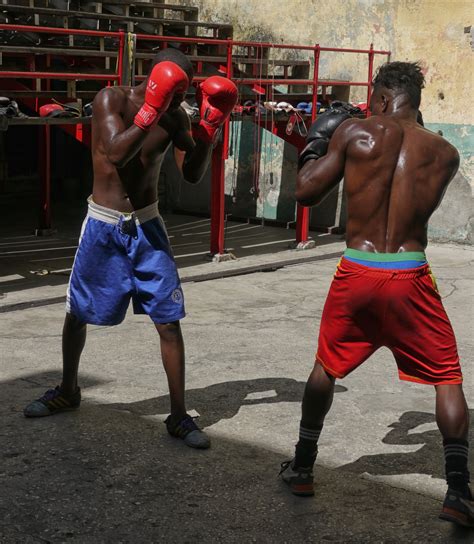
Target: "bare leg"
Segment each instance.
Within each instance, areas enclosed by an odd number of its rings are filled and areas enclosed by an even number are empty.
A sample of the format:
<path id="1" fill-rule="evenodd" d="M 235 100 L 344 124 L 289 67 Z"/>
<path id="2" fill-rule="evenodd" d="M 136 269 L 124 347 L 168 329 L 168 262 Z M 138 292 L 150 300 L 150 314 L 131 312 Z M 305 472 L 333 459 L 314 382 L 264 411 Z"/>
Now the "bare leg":
<path id="1" fill-rule="evenodd" d="M 64 323 L 62 341 L 63 365 L 63 378 L 61 388 L 65 394 L 71 394 L 75 392 L 77 388 L 77 379 L 80 357 L 85 344 L 87 327 L 85 323 L 80 322 L 76 317 L 71 314 L 67 313 Z"/>
<path id="2" fill-rule="evenodd" d="M 333 401 L 335 381 L 334 377 L 329 375 L 319 363 L 316 363 L 308 379 L 305 389 L 302 406 L 302 425 L 307 428 L 311 429 L 323 424 L 326 414 L 328 413 Z"/>
<path id="3" fill-rule="evenodd" d="M 469 414 L 461 383 L 454 385 L 442 385 L 436 386 L 436 419 L 438 427 L 444 439 L 462 439 L 467 440 L 469 424 Z"/>
<path id="4" fill-rule="evenodd" d="M 302 416 L 299 429 L 299 439 L 295 449 L 295 455 L 293 460 L 282 463 L 280 474 L 282 478 L 290 487 L 292 493 L 298 496 L 310 496 L 314 494 L 313 474 L 312 470 L 318 453 L 318 442 L 325 418 L 333 402 L 335 378 L 328 374 L 320 364 L 316 363 L 308 379 L 305 389 L 302 405 Z"/>
<path id="5" fill-rule="evenodd" d="M 185 381 L 185 355 L 184 344 L 179 321 L 163 324 L 155 324 L 157 330 L 160 336 L 161 351 L 163 363 L 167 377 L 170 395 L 171 413 L 171 418 L 174 423 L 183 418 L 186 414 L 184 395 Z"/>
<path id="6" fill-rule="evenodd" d="M 294 465 L 297 467 L 309 467 L 314 465 L 318 449 L 317 445 L 320 433 L 326 416 L 332 404 L 334 392 L 335 379 L 327 373 L 319 363 L 316 363 L 310 375 L 306 385 L 302 405 L 302 418 L 300 423 L 299 438 L 295 451 L 295 458 Z"/>

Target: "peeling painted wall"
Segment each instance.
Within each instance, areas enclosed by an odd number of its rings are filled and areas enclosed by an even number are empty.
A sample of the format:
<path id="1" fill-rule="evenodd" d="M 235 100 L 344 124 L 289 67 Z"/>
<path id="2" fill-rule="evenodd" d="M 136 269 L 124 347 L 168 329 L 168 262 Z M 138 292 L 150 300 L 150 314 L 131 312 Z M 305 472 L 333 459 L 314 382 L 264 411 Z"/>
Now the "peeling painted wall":
<path id="1" fill-rule="evenodd" d="M 434 215 L 430 234 L 433 239 L 443 239 L 473 244 L 472 218 L 474 184 L 473 135 L 474 109 L 471 104 L 474 53 L 471 45 L 472 35 L 464 31 L 473 23 L 474 7 L 472 0 L 334 0 L 325 4 L 314 0 L 181 0 L 179 2 L 199 6 L 199 20 L 233 23 L 235 39 L 300 44 L 305 45 L 318 43 L 323 46 L 362 48 L 367 49 L 372 41 L 376 49 L 392 50 L 392 60 L 416 60 L 422 63 L 427 78 L 421 106 L 427 127 L 432 130 L 442 130 L 444 136 L 459 149 L 461 156 L 460 172 L 453 181 L 439 210 Z M 320 76 L 338 79 L 367 80 L 367 55 L 322 53 Z M 365 100 L 365 88 L 353 89 L 351 101 Z M 306 58 L 303 53 L 287 52 L 295 57 Z M 376 65 L 382 61 L 382 57 L 376 57 Z"/>

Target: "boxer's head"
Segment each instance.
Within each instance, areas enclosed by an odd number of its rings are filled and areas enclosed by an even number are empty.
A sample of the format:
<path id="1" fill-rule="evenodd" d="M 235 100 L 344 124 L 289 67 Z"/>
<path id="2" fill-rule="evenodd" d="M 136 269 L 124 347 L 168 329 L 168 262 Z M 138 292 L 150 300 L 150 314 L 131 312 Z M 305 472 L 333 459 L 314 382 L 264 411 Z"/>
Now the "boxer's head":
<path id="1" fill-rule="evenodd" d="M 419 107 L 421 99 L 421 91 L 424 87 L 424 77 L 419 63 L 401 62 L 390 62 L 382 65 L 378 70 L 373 82 L 373 91 L 370 104 L 370 109 L 373 114 L 380 115 L 391 112 L 390 104 L 397 100 L 399 103 L 402 98 L 404 98 L 403 102 L 407 104 L 410 108 L 416 111 Z"/>
<path id="2" fill-rule="evenodd" d="M 192 65 L 188 58 L 180 50 L 170 47 L 168 47 L 159 51 L 154 58 L 149 71 L 157 64 L 164 61 L 174 62 L 187 74 L 190 84 L 193 78 L 194 74 Z M 176 93 L 170 105 L 170 109 L 177 108 L 185 98 L 185 93 Z"/>

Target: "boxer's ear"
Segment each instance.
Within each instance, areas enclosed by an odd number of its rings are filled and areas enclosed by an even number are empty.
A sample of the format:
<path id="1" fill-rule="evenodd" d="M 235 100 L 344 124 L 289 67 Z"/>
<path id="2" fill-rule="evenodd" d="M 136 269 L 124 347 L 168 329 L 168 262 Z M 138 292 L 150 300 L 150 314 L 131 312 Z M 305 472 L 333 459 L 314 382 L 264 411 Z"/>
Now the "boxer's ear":
<path id="1" fill-rule="evenodd" d="M 389 98 L 387 94 L 383 93 L 382 93 L 380 97 L 380 103 L 382 112 L 384 113 L 387 111 L 389 104 Z"/>

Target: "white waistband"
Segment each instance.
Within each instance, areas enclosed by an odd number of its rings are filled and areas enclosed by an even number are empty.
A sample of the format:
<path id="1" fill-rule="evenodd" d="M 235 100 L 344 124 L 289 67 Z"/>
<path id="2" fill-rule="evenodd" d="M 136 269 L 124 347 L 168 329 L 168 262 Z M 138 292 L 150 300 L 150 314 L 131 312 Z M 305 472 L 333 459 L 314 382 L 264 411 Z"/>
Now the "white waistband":
<path id="1" fill-rule="evenodd" d="M 148 206 L 132 212 L 122 212 L 99 205 L 93 202 L 91 195 L 88 199 L 88 216 L 101 221 L 111 224 L 119 224 L 120 220 L 134 220 L 136 224 L 141 224 L 155 218 L 159 218 L 161 222 L 163 221 L 158 210 L 158 203 L 154 202 Z"/>

